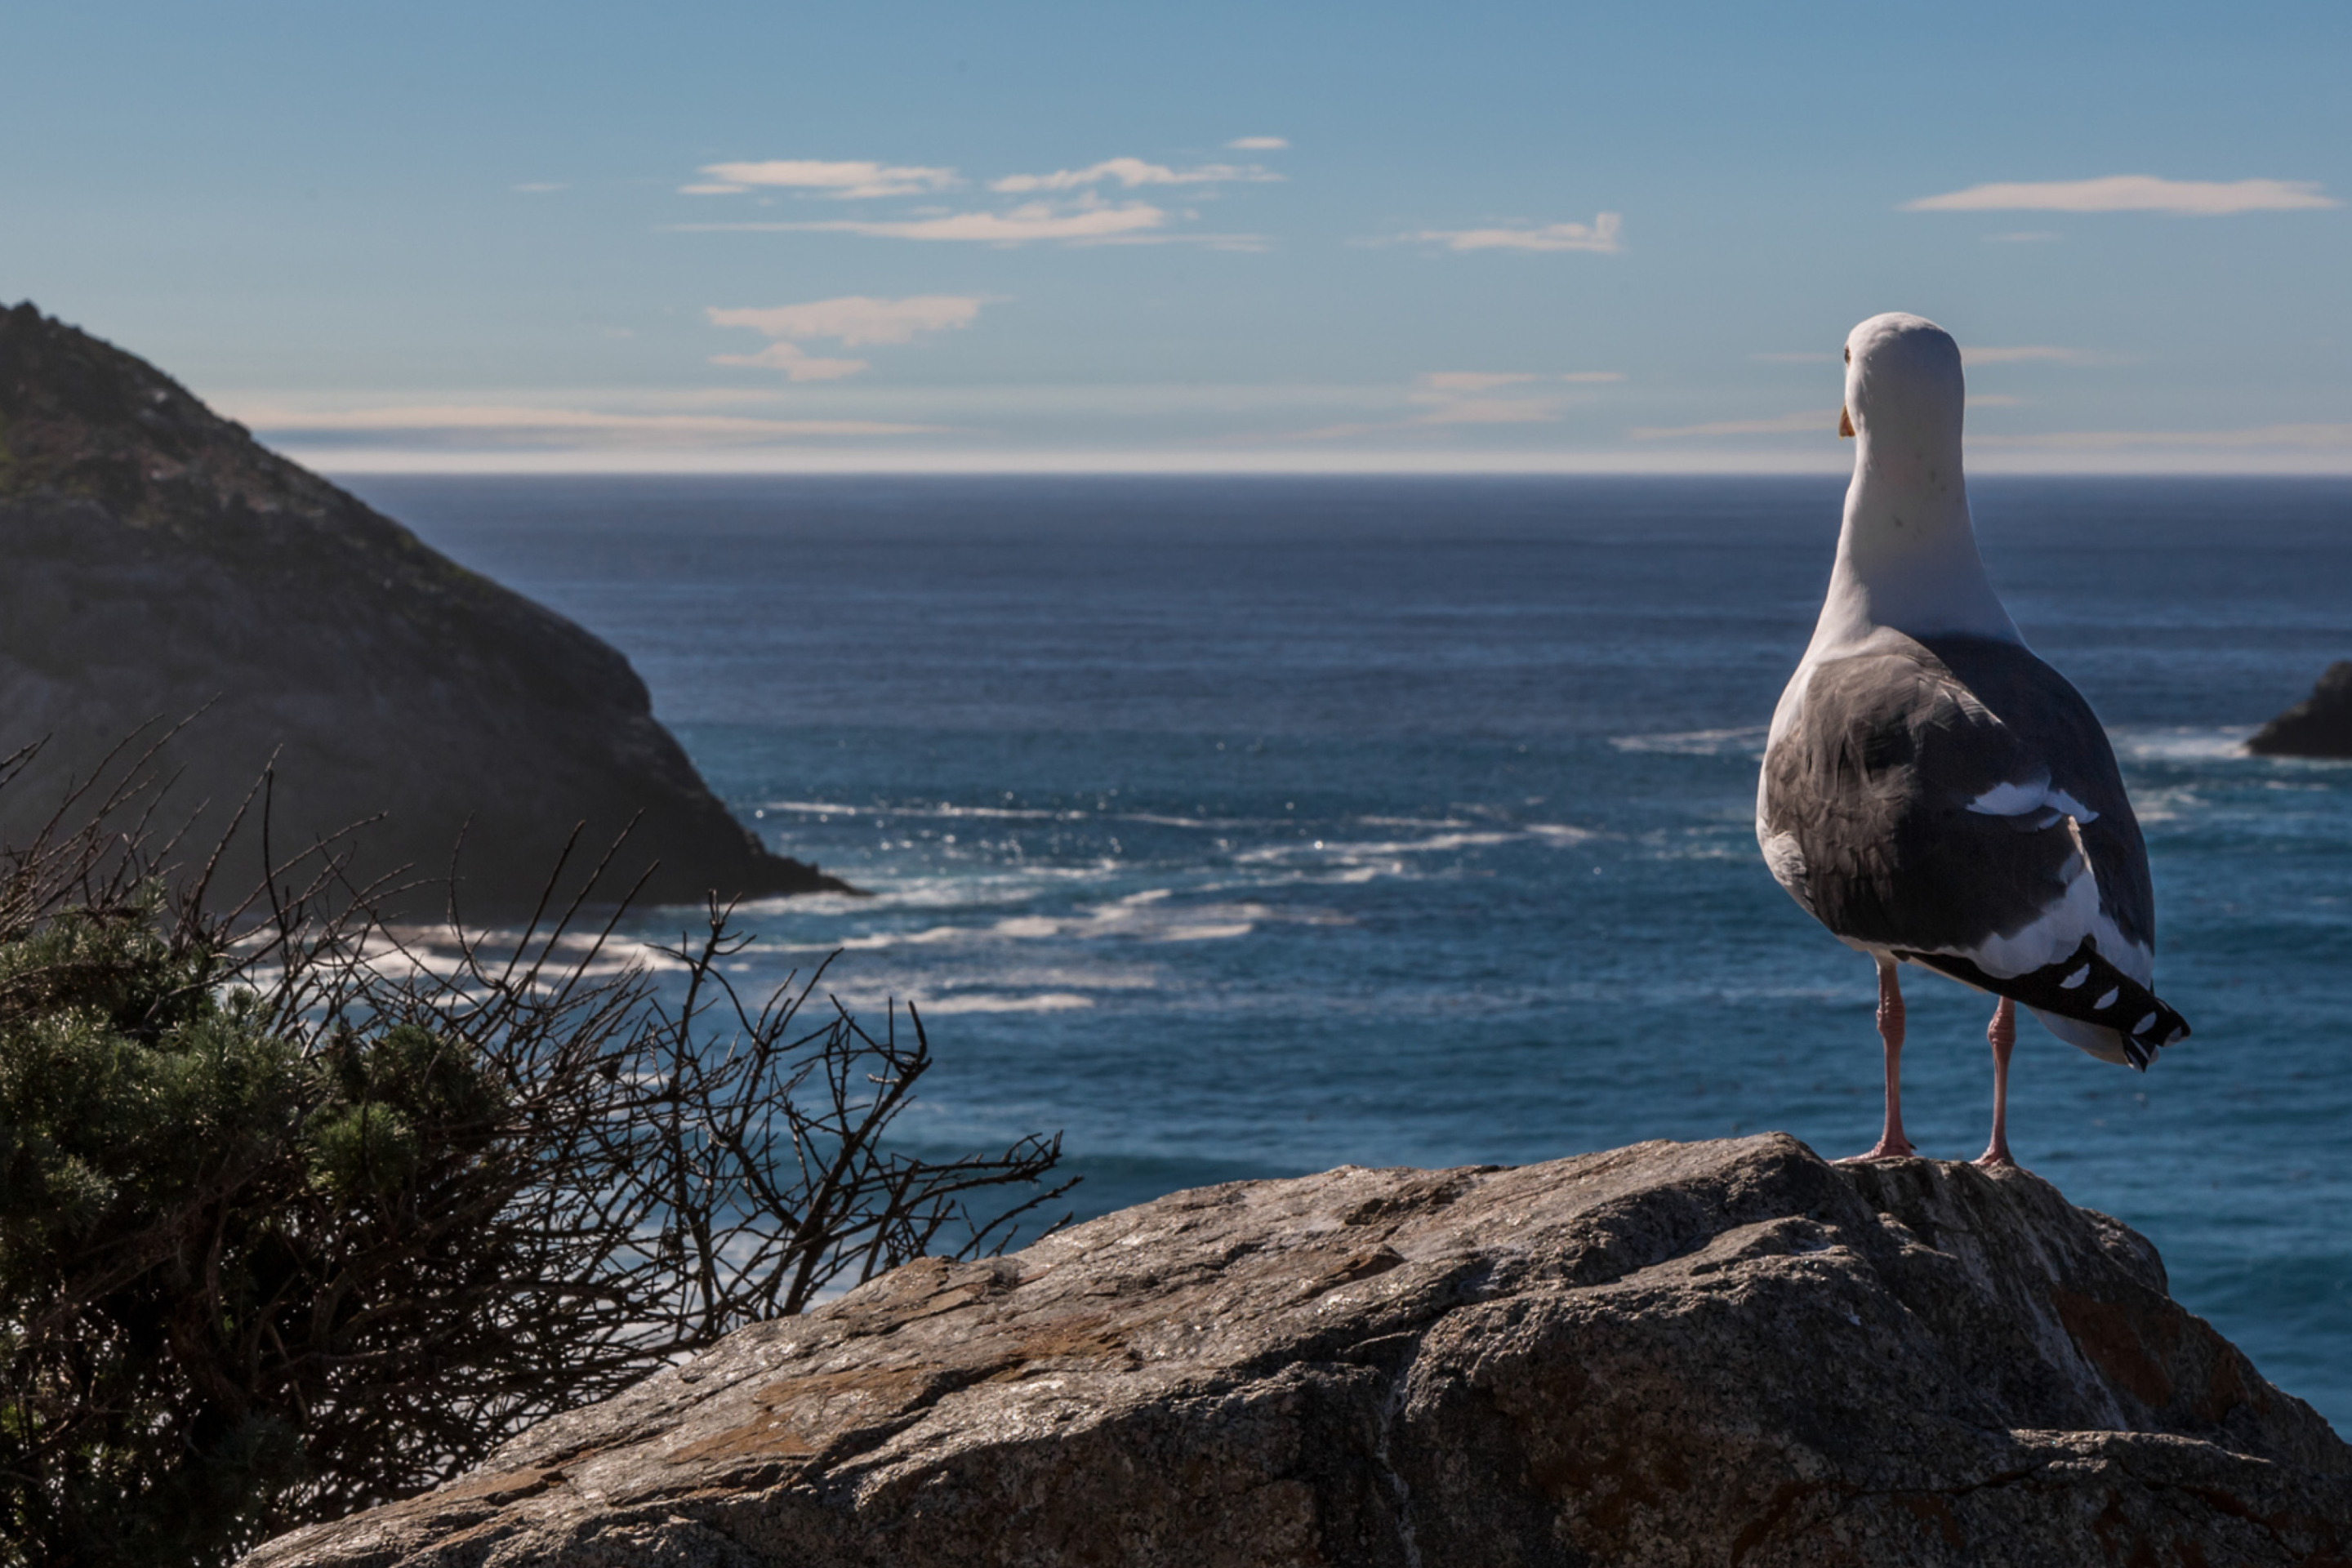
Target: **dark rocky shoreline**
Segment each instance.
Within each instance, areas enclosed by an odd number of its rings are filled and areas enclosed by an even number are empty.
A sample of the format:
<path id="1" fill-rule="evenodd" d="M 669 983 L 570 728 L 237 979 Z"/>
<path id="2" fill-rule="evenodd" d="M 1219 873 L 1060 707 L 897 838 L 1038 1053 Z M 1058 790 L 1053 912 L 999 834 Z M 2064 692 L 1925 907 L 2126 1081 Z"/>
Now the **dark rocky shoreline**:
<path id="1" fill-rule="evenodd" d="M 2339 661 L 2329 666 L 2319 678 L 2311 695 L 2265 723 L 2246 743 L 2253 754 L 2323 758 L 2352 758 L 2352 661 Z"/>

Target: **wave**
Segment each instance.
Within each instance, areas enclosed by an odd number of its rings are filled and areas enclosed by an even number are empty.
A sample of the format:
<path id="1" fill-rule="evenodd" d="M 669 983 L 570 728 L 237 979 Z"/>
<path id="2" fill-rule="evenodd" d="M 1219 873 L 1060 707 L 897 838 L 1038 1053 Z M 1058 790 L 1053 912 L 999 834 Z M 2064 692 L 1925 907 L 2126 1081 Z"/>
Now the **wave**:
<path id="1" fill-rule="evenodd" d="M 2254 731 L 2254 726 L 2191 727 L 2188 726 L 2153 727 L 2130 726 L 2109 730 L 2109 738 L 2119 758 L 2130 761 L 2175 761 L 2189 762 L 2246 757 L 2245 742 Z"/>
<path id="2" fill-rule="evenodd" d="M 1749 755 L 1760 758 L 1769 734 L 1769 725 L 1752 725 L 1729 728 L 1664 733 L 1610 737 L 1610 744 L 1621 752 L 1711 756 Z"/>
<path id="3" fill-rule="evenodd" d="M 982 1013 L 993 1014 L 1060 1012 L 1087 1009 L 1096 1005 L 1094 998 L 1076 993 L 1057 992 L 1025 994 L 956 994 L 927 999 L 917 998 L 914 1005 L 921 1011 L 936 1016 Z"/>

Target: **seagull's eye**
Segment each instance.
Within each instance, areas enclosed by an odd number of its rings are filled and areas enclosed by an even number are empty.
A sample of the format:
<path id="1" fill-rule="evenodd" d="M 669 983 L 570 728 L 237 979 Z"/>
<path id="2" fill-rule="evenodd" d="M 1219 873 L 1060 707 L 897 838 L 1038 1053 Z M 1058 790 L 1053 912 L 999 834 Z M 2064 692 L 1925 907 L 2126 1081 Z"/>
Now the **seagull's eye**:
<path id="1" fill-rule="evenodd" d="M 1844 363 L 1850 365 L 1852 359 L 1851 349 L 1849 345 L 1843 352 Z"/>

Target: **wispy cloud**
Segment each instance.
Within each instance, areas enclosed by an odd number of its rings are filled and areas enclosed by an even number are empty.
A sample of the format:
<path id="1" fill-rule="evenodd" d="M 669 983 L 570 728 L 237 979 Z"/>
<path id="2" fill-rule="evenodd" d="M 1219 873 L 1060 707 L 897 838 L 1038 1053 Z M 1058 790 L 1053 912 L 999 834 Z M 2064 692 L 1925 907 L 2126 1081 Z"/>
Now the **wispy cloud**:
<path id="1" fill-rule="evenodd" d="M 1275 436 L 1276 440 L 1332 441 L 1379 433 L 1392 433 L 1446 426 L 1531 425 L 1558 421 L 1575 395 L 1542 390 L 1549 386 L 1612 383 L 1625 379 L 1622 372 L 1551 373 L 1443 371 L 1419 374 L 1403 400 L 1421 410 L 1401 419 L 1336 424 Z M 1265 437 L 1251 437 L 1251 444 L 1261 444 Z M 1492 395 L 1508 389 L 1511 395 Z"/>
<path id="2" fill-rule="evenodd" d="M 1559 417 L 1558 400 L 1539 397 L 1491 398 L 1426 395 L 1412 399 L 1433 406 L 1406 423 L 1428 426 L 1467 425 L 1514 425 L 1549 422 Z"/>
<path id="3" fill-rule="evenodd" d="M 893 300 L 864 296 L 849 296 L 772 308 L 711 309 L 706 313 L 714 325 L 749 328 L 776 339 L 830 338 L 848 346 L 907 343 L 921 334 L 970 326 L 988 300 L 980 296 L 923 295 Z"/>
<path id="4" fill-rule="evenodd" d="M 886 238 L 1015 246 L 1044 242 L 1075 246 L 1193 244 L 1241 251 L 1265 248 L 1262 235 L 1197 232 L 1179 226 L 1200 216 L 1191 210 L 1175 212 L 1148 200 L 1106 200 L 1102 188 L 1196 187 L 1207 194 L 1223 183 L 1279 183 L 1285 177 L 1260 165 L 1220 163 L 1184 169 L 1123 155 L 1080 168 L 1006 175 L 986 183 L 992 193 L 1037 198 L 996 211 L 958 211 L 943 205 L 917 206 L 884 216 L 800 220 L 764 219 L 666 225 L 666 232 L 835 232 Z M 874 161 L 778 160 L 711 163 L 701 168 L 708 180 L 678 187 L 688 195 L 740 196 L 765 189 L 843 200 L 934 195 L 966 184 L 950 166 L 887 165 Z"/>
<path id="5" fill-rule="evenodd" d="M 1264 248 L 1263 237 L 1250 234 L 1171 232 L 1169 211 L 1147 202 L 1108 203 L 1089 193 L 1077 202 L 1029 202 L 1003 212 L 956 213 L 898 219 L 688 224 L 667 226 L 670 232 L 832 232 L 919 241 L 982 243 L 1011 247 L 1045 241 L 1077 246 L 1190 243 L 1224 249 L 1249 250 Z"/>
<path id="6" fill-rule="evenodd" d="M 1169 216 L 1163 208 L 1146 203 L 1063 205 L 1039 202 L 1021 205 L 1006 212 L 976 212 L 899 220 L 840 220 L 774 226 L 805 231 L 837 232 L 922 241 L 956 241 L 1016 245 L 1049 240 L 1085 241 L 1142 234 L 1164 227 Z"/>
<path id="7" fill-rule="evenodd" d="M 835 198 L 870 198 L 922 194 L 949 189 L 961 183 L 951 167 L 887 165 L 869 161 L 772 160 L 713 163 L 700 168 L 709 182 L 680 187 L 685 194 L 706 195 L 735 194 L 759 187 L 789 189 Z"/>
<path id="8" fill-rule="evenodd" d="M 1451 251 L 1469 251 L 1497 249 L 1548 252 L 1569 251 L 1615 253 L 1621 249 L 1622 214 L 1600 213 L 1592 224 L 1558 223 L 1541 226 L 1514 226 L 1459 230 L 1423 230 L 1397 237 L 1402 240 L 1440 244 Z"/>
<path id="9" fill-rule="evenodd" d="M 1224 146 L 1225 150 L 1259 152 L 1286 150 L 1291 145 L 1286 138 L 1276 136 L 1244 136 L 1229 141 Z"/>
<path id="10" fill-rule="evenodd" d="M 720 365 L 782 370 L 790 382 L 800 383 L 844 379 L 867 370 L 870 362 L 861 359 L 825 358 L 813 355 L 797 344 L 788 341 L 779 341 L 752 354 L 712 354 L 709 363 Z"/>
<path id="11" fill-rule="evenodd" d="M 2022 448 L 2086 449 L 2109 450 L 2143 447 L 2352 449 L 2352 424 L 2309 423 L 2274 425 L 2220 431 L 2081 431 L 1980 437 L 1979 444 Z"/>
<path id="12" fill-rule="evenodd" d="M 2174 181 L 2146 174 L 2121 174 L 2086 180 L 1986 184 L 1901 204 L 1900 211 L 1969 211 L 2030 210 L 2088 213 L 2139 211 L 2181 216 L 2222 216 L 2247 212 L 2331 208 L 2341 204 L 2322 193 L 2318 183 L 2255 179 L 2229 182 Z"/>
<path id="13" fill-rule="evenodd" d="M 324 411 L 248 405 L 236 411 L 242 422 L 266 435 L 395 435 L 433 437 L 456 445 L 576 443 L 582 439 L 686 445 L 899 436 L 939 432 L 941 426 L 864 420 L 790 420 L 714 415 L 617 414 L 570 408 L 504 405 L 440 404 Z"/>
<path id="14" fill-rule="evenodd" d="M 1075 190 L 1112 181 L 1128 189 L 1141 186 L 1280 182 L 1285 176 L 1255 165 L 1212 164 L 1188 170 L 1179 170 L 1131 157 L 1117 157 L 1081 169 L 1058 171 L 1044 174 L 1013 174 L 989 182 L 990 190 L 1006 195 Z"/>
<path id="15" fill-rule="evenodd" d="M 2020 345 L 2016 346 L 1962 347 L 1963 362 L 1982 364 L 2018 363 L 2050 363 L 2075 364 L 2112 363 L 2112 357 L 2095 351 L 2047 345 Z"/>
<path id="16" fill-rule="evenodd" d="M 1836 430 L 1837 410 L 1822 412 L 1803 412 L 1766 418 L 1712 422 L 1681 426 L 1646 426 L 1632 428 L 1628 433 L 1633 438 L 1643 441 L 1696 437 L 1753 436 L 1812 433 L 1830 434 Z"/>
<path id="17" fill-rule="evenodd" d="M 866 360 L 819 358 L 800 348 L 799 340 L 830 338 L 847 346 L 906 343 L 925 333 L 959 329 L 971 324 L 986 300 L 976 296 L 926 295 L 893 300 L 865 296 L 847 296 L 793 305 L 763 308 L 709 308 L 705 314 L 715 326 L 750 328 L 775 341 L 756 353 L 713 355 L 710 363 L 778 369 L 794 383 L 847 378 L 869 367 Z"/>

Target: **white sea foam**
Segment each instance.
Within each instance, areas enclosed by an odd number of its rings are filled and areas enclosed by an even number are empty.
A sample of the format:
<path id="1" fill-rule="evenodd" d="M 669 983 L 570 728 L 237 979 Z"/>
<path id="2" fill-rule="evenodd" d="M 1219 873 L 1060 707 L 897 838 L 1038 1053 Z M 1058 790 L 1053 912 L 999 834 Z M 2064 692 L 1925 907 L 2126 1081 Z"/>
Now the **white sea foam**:
<path id="1" fill-rule="evenodd" d="M 1076 993 L 1055 992 L 1023 994 L 959 993 L 925 998 L 916 997 L 916 1005 L 921 1012 L 934 1016 L 983 1013 L 994 1014 L 1057 1012 L 1087 1009 L 1096 1005 L 1094 998 Z"/>
<path id="2" fill-rule="evenodd" d="M 1348 924 L 1349 918 L 1328 910 L 1274 906 L 1255 901 L 1222 901 L 1193 904 L 1170 900 L 1170 889 L 1154 888 L 1065 915 L 1029 913 L 967 924 L 943 923 L 907 931 L 882 931 L 836 937 L 818 942 L 798 941 L 762 946 L 767 952 L 812 953 L 837 949 L 864 952 L 905 949 L 997 947 L 1004 944 L 1057 939 L 1082 942 L 1116 939 L 1149 942 L 1184 942 L 1240 938 L 1266 923 Z"/>
<path id="3" fill-rule="evenodd" d="M 2255 731 L 2252 726 L 2181 727 L 2125 727 L 2109 731 L 2110 741 L 2120 758 L 2131 761 L 2199 761 L 2247 756 L 2244 742 Z"/>
<path id="4" fill-rule="evenodd" d="M 1306 856 L 1323 856 L 1344 862 L 1375 858 L 1391 858 L 1409 854 L 1441 853 L 1460 848 L 1489 847 L 1509 842 L 1522 835 L 1509 832 L 1457 832 L 1438 834 L 1425 839 L 1370 842 L 1319 840 L 1273 845 L 1244 852 L 1234 858 L 1238 865 L 1285 861 Z"/>
<path id="5" fill-rule="evenodd" d="M 1611 737 L 1611 746 L 1623 752 L 1717 756 L 1748 754 L 1760 758 L 1769 734 L 1769 726 L 1754 725 L 1692 731 Z"/>

